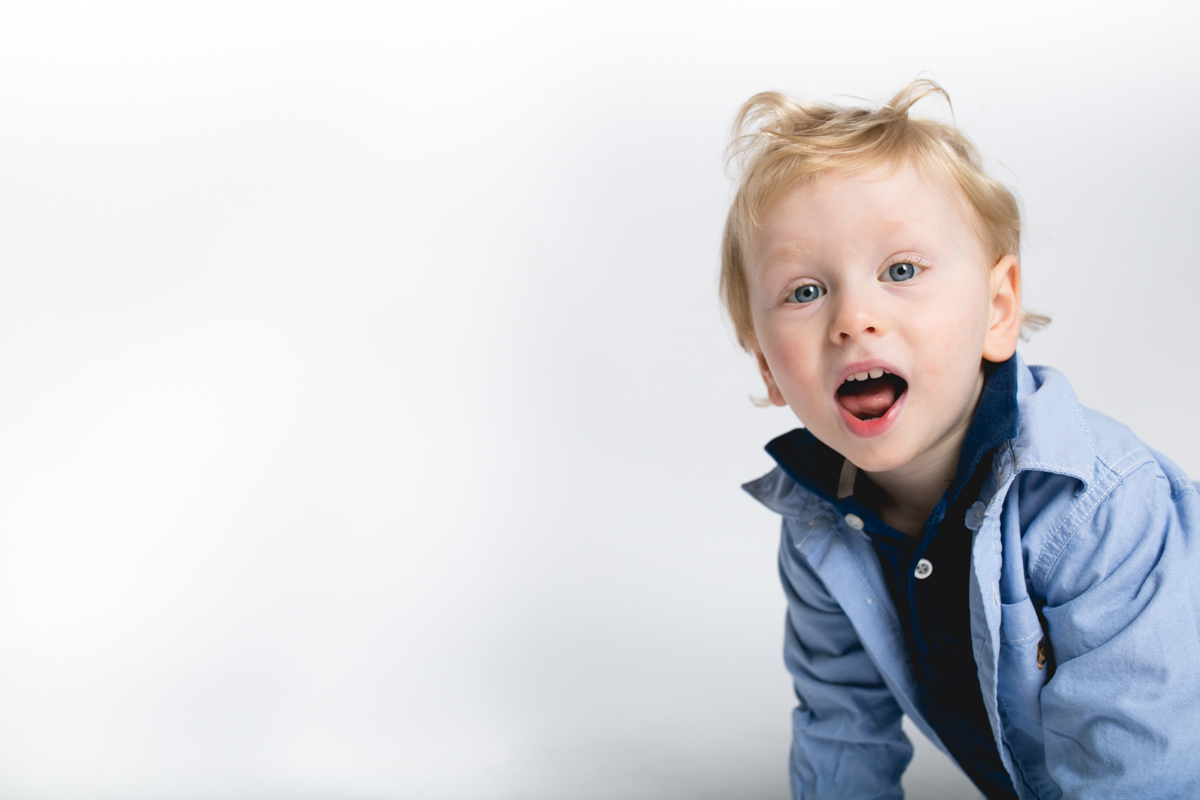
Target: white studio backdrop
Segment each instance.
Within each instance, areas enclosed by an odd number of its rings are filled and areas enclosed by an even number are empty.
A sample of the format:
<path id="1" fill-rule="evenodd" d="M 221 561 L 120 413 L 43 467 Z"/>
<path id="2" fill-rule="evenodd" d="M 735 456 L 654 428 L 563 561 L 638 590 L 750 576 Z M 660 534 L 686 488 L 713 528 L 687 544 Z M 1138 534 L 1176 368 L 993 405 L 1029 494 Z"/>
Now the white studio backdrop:
<path id="1" fill-rule="evenodd" d="M 761 445 L 797 424 L 787 411 L 750 405 L 760 390 L 751 360 L 736 349 L 715 297 L 718 240 L 731 189 L 721 154 L 735 109 L 757 90 L 883 100 L 916 76 L 934 77 L 951 92 L 957 119 L 1024 203 L 1026 304 L 1055 318 L 1023 351 L 1066 372 L 1084 402 L 1118 418 L 1200 477 L 1200 429 L 1192 409 L 1200 206 L 1200 76 L 1192 13 L 1181 4 L 791 3 L 743 3 L 3 4 L 0 22 L 0 798 L 785 798 L 791 694 L 781 659 L 783 600 L 774 568 L 779 522 L 737 488 L 771 467 Z M 913 797 L 963 797 L 956 769 L 924 745 L 906 782 Z"/>

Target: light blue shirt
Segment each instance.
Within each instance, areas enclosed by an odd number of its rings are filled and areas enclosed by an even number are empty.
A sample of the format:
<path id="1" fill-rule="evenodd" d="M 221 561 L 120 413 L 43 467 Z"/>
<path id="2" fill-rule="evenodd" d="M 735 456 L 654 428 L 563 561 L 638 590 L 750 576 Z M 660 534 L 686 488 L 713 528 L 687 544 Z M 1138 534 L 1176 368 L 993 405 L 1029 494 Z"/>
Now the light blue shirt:
<path id="1" fill-rule="evenodd" d="M 983 699 L 1004 765 L 1020 798 L 1200 798 L 1200 498 L 1195 485 L 1180 469 L 1113 420 L 1081 406 L 1061 372 L 1018 362 L 1019 425 L 1016 437 L 998 447 L 980 499 L 966 514 L 966 526 L 974 532 L 969 589 L 973 646 Z M 795 798 L 901 798 L 900 777 L 913 752 L 899 724 L 907 713 L 927 737 L 946 750 L 916 704 L 916 684 L 897 615 L 869 537 L 840 517 L 833 505 L 801 487 L 778 468 L 743 488 L 784 518 L 779 566 L 788 603 L 785 656 L 800 704 L 793 713 L 791 784 Z"/>

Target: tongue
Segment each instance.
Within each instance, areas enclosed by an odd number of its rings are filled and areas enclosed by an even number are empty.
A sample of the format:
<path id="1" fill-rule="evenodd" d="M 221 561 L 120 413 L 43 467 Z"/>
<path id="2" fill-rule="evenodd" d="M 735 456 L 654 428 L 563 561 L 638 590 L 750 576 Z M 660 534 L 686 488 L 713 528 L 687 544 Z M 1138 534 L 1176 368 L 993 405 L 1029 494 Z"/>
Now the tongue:
<path id="1" fill-rule="evenodd" d="M 871 379 L 867 381 L 855 382 L 853 393 L 839 393 L 839 402 L 852 414 L 860 419 L 869 419 L 881 416 L 890 408 L 895 401 L 897 396 L 895 385 L 890 381 L 882 379 Z"/>

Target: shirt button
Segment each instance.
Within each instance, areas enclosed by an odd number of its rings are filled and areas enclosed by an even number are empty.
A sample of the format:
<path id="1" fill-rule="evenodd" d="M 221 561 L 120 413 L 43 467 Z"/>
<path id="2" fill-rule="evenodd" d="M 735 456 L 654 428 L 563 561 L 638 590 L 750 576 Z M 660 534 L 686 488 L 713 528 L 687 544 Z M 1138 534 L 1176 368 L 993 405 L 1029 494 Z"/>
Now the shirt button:
<path id="1" fill-rule="evenodd" d="M 845 515 L 844 519 L 847 525 L 856 530 L 862 531 L 864 527 L 864 521 L 858 515 L 851 513 Z"/>
<path id="2" fill-rule="evenodd" d="M 927 578 L 932 574 L 933 566 L 929 560 L 922 558 L 917 563 L 914 574 L 917 579 L 922 580 Z"/>
<path id="3" fill-rule="evenodd" d="M 977 501 L 967 511 L 964 521 L 967 528 L 973 531 L 979 530 L 986 516 L 986 507 L 981 501 Z"/>

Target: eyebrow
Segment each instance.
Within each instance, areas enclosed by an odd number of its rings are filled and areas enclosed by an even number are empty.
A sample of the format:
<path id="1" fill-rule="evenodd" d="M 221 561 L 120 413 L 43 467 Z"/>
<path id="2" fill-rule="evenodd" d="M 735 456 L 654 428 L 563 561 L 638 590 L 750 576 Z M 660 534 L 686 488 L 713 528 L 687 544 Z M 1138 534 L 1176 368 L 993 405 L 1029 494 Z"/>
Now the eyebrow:
<path id="1" fill-rule="evenodd" d="M 785 278 L 789 278 L 792 271 L 801 267 L 806 256 L 811 256 L 811 248 L 806 247 L 795 241 L 778 244 L 752 261 L 748 265 L 760 279 L 782 282 Z M 784 273 L 781 277 L 771 280 L 777 273 Z"/>
<path id="2" fill-rule="evenodd" d="M 781 257 L 800 257 L 811 252 L 812 248 L 807 246 L 796 240 L 791 240 L 787 242 L 777 244 L 768 251 L 761 254 L 760 262 L 767 263 L 776 260 Z"/>

